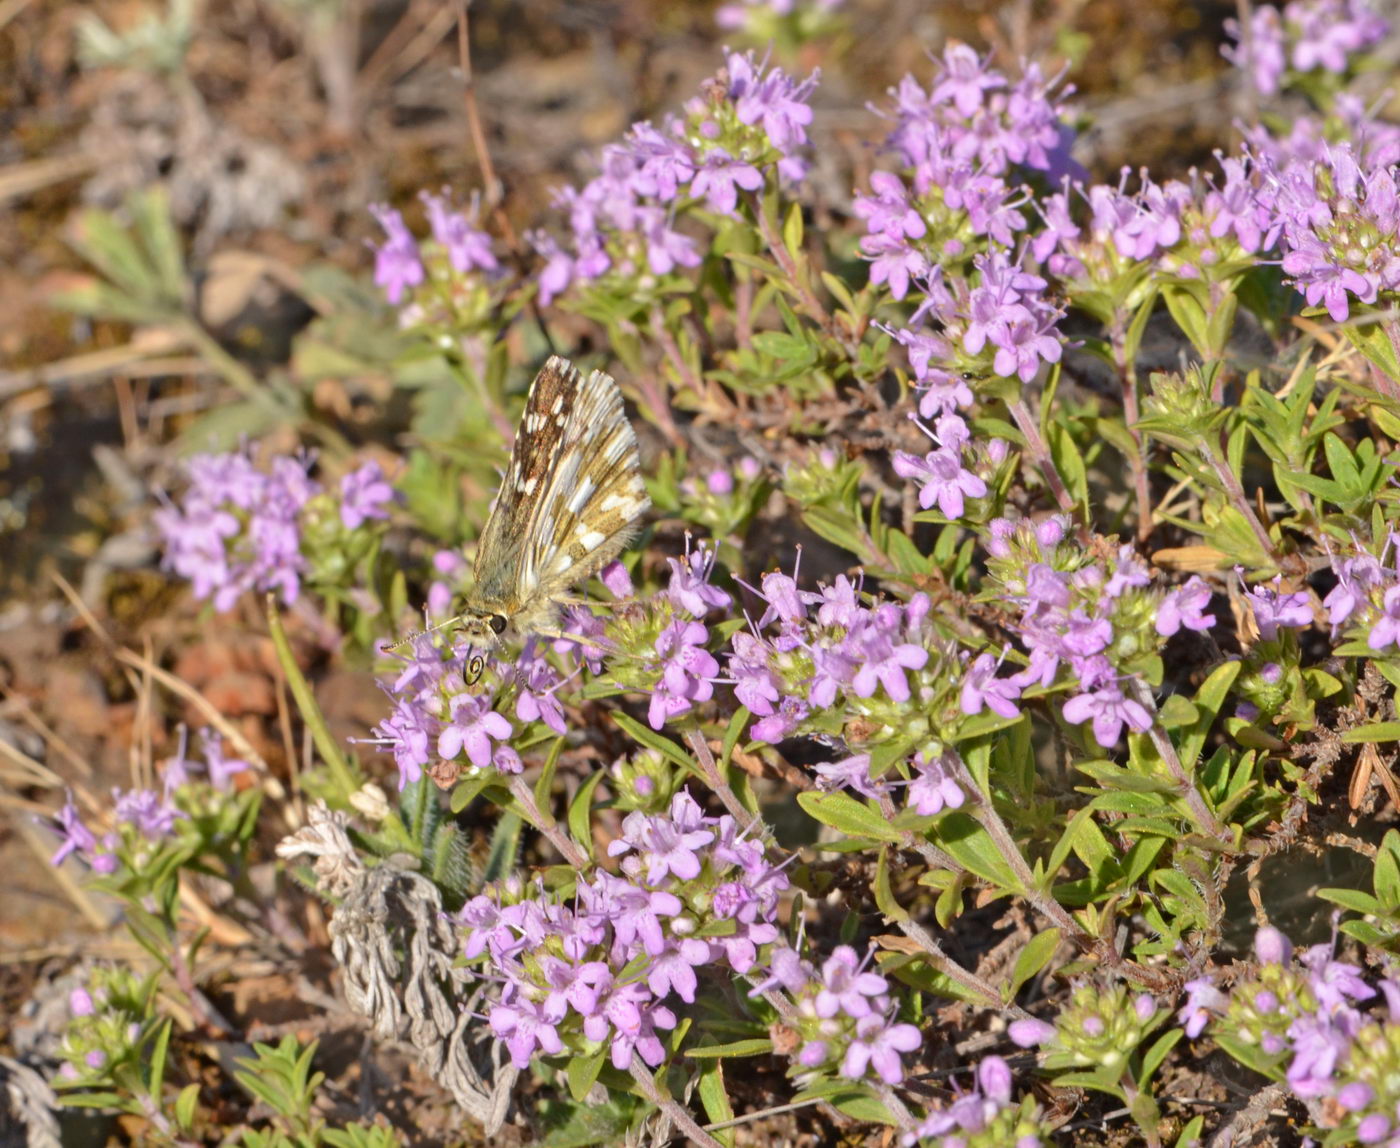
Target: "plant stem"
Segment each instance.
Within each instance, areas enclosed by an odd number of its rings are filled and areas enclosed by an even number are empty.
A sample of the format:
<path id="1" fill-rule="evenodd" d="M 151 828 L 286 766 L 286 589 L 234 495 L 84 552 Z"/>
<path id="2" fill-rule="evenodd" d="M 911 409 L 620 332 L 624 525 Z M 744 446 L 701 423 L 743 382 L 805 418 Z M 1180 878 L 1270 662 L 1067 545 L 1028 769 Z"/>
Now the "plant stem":
<path id="1" fill-rule="evenodd" d="M 1268 532 L 1251 505 L 1239 481 L 1230 468 L 1222 443 L 1214 440 L 1208 434 L 1201 437 L 1202 450 L 1221 484 L 1231 504 L 1250 526 L 1266 556 L 1278 567 L 1282 565 L 1282 558 Z"/>
<path id="2" fill-rule="evenodd" d="M 787 250 L 773 223 L 769 218 L 761 194 L 754 194 L 756 220 L 761 236 L 809 315 L 827 335 L 839 344 L 847 357 L 853 362 L 858 358 L 860 344 L 843 331 L 812 289 L 804 270 L 800 268 Z"/>
<path id="3" fill-rule="evenodd" d="M 1015 398 L 1007 400 L 1008 408 L 1017 426 L 1026 441 L 1026 447 L 1062 511 L 1072 515 L 1081 525 L 1085 525 L 1080 511 L 1062 478 L 1046 443 L 1040 433 L 1037 422 L 1022 396 L 1018 394 Z"/>
<path id="4" fill-rule="evenodd" d="M 537 806 L 533 793 L 519 774 L 511 778 L 509 790 L 520 806 L 527 821 L 545 837 L 568 864 L 576 869 L 581 870 L 591 865 L 591 861 L 582 848 L 567 834 L 561 831 L 557 821 Z"/>
<path id="5" fill-rule="evenodd" d="M 1152 531 L 1153 520 L 1145 440 L 1135 425 L 1141 418 L 1138 397 L 1138 382 L 1134 364 L 1127 359 L 1126 340 L 1122 315 L 1116 312 L 1110 334 L 1110 341 L 1122 391 L 1124 422 L 1136 448 L 1136 456 L 1130 459 L 1138 521 L 1136 532 L 1138 541 L 1145 541 Z"/>

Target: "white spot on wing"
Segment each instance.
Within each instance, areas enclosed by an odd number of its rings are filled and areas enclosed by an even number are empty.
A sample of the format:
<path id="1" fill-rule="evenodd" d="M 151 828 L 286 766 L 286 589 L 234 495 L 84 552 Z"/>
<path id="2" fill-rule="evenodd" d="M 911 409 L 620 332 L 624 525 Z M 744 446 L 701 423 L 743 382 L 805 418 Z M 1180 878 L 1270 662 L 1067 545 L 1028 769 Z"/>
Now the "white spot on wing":
<path id="1" fill-rule="evenodd" d="M 594 483 L 590 478 L 585 478 L 574 491 L 568 501 L 568 508 L 576 515 L 581 515 L 584 509 L 596 488 Z"/>
<path id="2" fill-rule="evenodd" d="M 575 530 L 575 536 L 586 551 L 590 551 L 602 545 L 606 540 L 606 536 L 600 532 L 588 528 L 586 524 L 580 523 Z"/>

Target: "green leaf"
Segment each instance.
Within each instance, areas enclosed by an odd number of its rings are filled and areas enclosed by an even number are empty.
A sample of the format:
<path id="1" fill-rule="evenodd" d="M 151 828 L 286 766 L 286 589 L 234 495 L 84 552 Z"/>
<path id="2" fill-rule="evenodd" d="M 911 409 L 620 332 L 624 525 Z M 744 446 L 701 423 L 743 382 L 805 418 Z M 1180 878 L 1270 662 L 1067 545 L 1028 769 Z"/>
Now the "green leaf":
<path id="1" fill-rule="evenodd" d="M 740 706 L 731 718 L 726 730 L 722 745 L 722 751 L 719 764 L 724 770 L 728 768 L 734 751 L 749 721 L 751 714 L 747 707 Z"/>
<path id="2" fill-rule="evenodd" d="M 183 1088 L 178 1095 L 173 1109 L 177 1125 L 181 1130 L 187 1131 L 192 1128 L 197 1114 L 200 1091 L 200 1084 L 192 1083 Z"/>
<path id="3" fill-rule="evenodd" d="M 655 750 L 668 760 L 690 773 L 696 773 L 696 763 L 677 743 L 644 725 L 624 712 L 614 710 L 611 715 L 614 721 L 635 741 L 641 745 Z"/>
<path id="4" fill-rule="evenodd" d="M 1088 506 L 1088 489 L 1087 468 L 1078 446 L 1069 430 L 1061 422 L 1051 423 L 1048 445 L 1054 463 L 1071 495 L 1078 506 Z"/>
<path id="5" fill-rule="evenodd" d="M 598 770 L 585 780 L 578 790 L 570 804 L 567 815 L 567 821 L 571 835 L 576 843 L 592 858 L 593 852 L 591 825 L 592 801 L 593 794 L 606 775 L 605 771 Z"/>
<path id="6" fill-rule="evenodd" d="M 502 812 L 492 831 L 489 849 L 482 876 L 482 885 L 505 879 L 516 868 L 519 857 L 524 823 L 518 813 L 507 810 Z"/>
<path id="7" fill-rule="evenodd" d="M 1400 721 L 1392 720 L 1365 724 L 1346 731 L 1341 736 L 1341 741 L 1348 744 L 1365 743 L 1382 743 L 1400 741 Z"/>
<path id="8" fill-rule="evenodd" d="M 1199 716 L 1177 744 L 1178 756 L 1182 765 L 1187 771 L 1193 770 L 1213 724 L 1242 668 L 1242 664 L 1238 659 L 1225 662 L 1214 670 L 1196 691 L 1194 702 Z"/>
<path id="9" fill-rule="evenodd" d="M 783 242 L 788 252 L 795 261 L 801 260 L 803 256 L 804 232 L 802 207 L 800 203 L 794 202 L 787 216 L 783 230 Z"/>
<path id="10" fill-rule="evenodd" d="M 570 1094 L 575 1101 L 583 1103 L 597 1080 L 609 1052 L 609 1048 L 605 1045 L 595 1052 L 584 1056 L 573 1056 L 568 1061 L 566 1072 Z"/>
<path id="11" fill-rule="evenodd" d="M 943 817 L 929 834 L 929 840 L 942 848 L 969 871 L 1000 889 L 1019 894 L 1026 893 L 1015 874 L 983 826 L 973 816 L 960 812 L 954 812 Z"/>
<path id="12" fill-rule="evenodd" d="M 1386 330 L 1387 323 L 1343 323 L 1341 329 L 1352 344 L 1391 381 L 1400 382 L 1400 364 L 1395 347 Z"/>
<path id="13" fill-rule="evenodd" d="M 359 789 L 360 781 L 342 752 L 338 741 L 330 731 L 309 684 L 297 663 L 281 621 L 279 608 L 273 595 L 267 595 L 267 614 L 269 627 L 279 665 L 286 678 L 299 712 L 311 733 L 313 742 L 329 770 L 336 789 L 335 796 L 341 808 L 349 808 L 349 798 Z"/>
<path id="14" fill-rule="evenodd" d="M 811 791 L 797 795 L 798 805 L 818 822 L 829 826 L 850 837 L 893 843 L 900 843 L 904 836 L 893 827 L 883 813 L 843 792 L 827 793 Z"/>
<path id="15" fill-rule="evenodd" d="M 693 1047 L 686 1050 L 685 1056 L 695 1059 L 722 1058 L 739 1058 L 770 1054 L 773 1048 L 772 1040 L 768 1038 L 750 1038 L 724 1044 Z"/>
<path id="16" fill-rule="evenodd" d="M 1061 933 L 1058 927 L 1052 927 L 1034 934 L 1018 954 L 1009 982 L 1003 993 L 1004 999 L 1009 1002 L 1015 999 L 1016 995 L 1024 984 L 1043 970 L 1052 958 L 1060 941 Z"/>
<path id="17" fill-rule="evenodd" d="M 560 755 L 564 747 L 565 739 L 559 735 L 554 740 L 533 791 L 534 799 L 538 808 L 547 810 L 550 806 L 550 798 L 553 780 Z"/>
<path id="18" fill-rule="evenodd" d="M 734 1119 L 734 1111 L 728 1096 L 724 1078 L 724 1065 L 722 1060 L 718 1060 L 701 1071 L 697 1088 L 703 1107 L 710 1122 L 714 1124 L 723 1123 Z M 712 1135 L 723 1144 L 730 1145 L 734 1144 L 735 1129 L 722 1129 Z"/>
<path id="19" fill-rule="evenodd" d="M 1159 1037 L 1143 1056 L 1142 1064 L 1137 1083 L 1141 1087 L 1146 1088 L 1149 1081 L 1170 1051 L 1185 1034 L 1184 1029 L 1173 1027 Z"/>
<path id="20" fill-rule="evenodd" d="M 884 915 L 887 921 L 894 923 L 909 920 L 909 914 L 896 899 L 890 886 L 889 869 L 889 847 L 881 847 L 879 854 L 873 891 L 877 907 Z"/>

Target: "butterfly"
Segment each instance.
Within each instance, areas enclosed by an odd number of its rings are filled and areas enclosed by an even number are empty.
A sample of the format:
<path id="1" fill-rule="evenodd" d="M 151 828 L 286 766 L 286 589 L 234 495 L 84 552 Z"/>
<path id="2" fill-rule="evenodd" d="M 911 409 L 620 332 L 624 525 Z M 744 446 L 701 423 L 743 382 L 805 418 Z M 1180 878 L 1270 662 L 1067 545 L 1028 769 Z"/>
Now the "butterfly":
<path id="1" fill-rule="evenodd" d="M 615 379 L 598 370 L 585 376 L 567 360 L 552 355 L 533 381 L 502 484 L 479 540 L 472 585 L 459 615 L 431 629 L 456 628 L 477 648 L 490 651 L 506 636 L 557 636 L 558 613 L 572 587 L 596 573 L 620 553 L 633 538 L 650 502 L 641 474 L 637 442 Z M 472 673 L 480 674 L 480 658 L 473 658 Z M 402 645 L 430 630 L 405 638 Z"/>

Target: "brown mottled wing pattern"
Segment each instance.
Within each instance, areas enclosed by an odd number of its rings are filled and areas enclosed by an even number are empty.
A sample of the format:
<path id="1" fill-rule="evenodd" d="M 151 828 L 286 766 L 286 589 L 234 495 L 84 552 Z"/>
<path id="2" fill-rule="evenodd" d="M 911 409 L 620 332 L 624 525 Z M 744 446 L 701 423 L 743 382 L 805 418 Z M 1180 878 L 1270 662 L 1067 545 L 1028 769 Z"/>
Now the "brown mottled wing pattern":
<path id="1" fill-rule="evenodd" d="M 594 370 L 586 379 L 568 361 L 552 356 L 533 382 L 502 488 L 479 542 L 474 592 L 468 603 L 469 610 L 502 613 L 520 633 L 548 624 L 556 602 L 573 585 L 591 576 L 623 549 L 650 504 L 641 475 L 636 441 L 614 379 Z"/>

